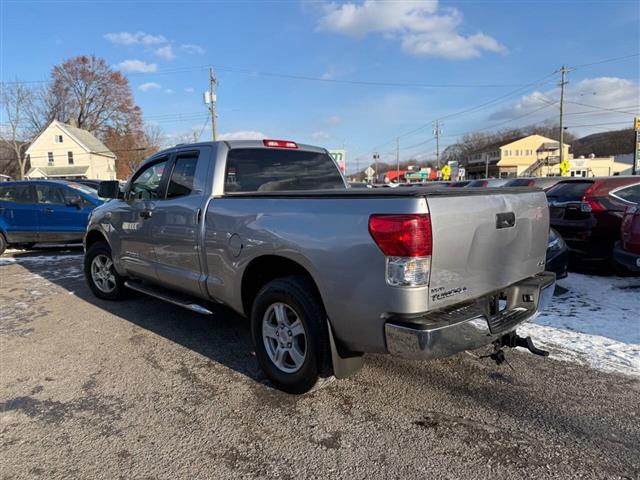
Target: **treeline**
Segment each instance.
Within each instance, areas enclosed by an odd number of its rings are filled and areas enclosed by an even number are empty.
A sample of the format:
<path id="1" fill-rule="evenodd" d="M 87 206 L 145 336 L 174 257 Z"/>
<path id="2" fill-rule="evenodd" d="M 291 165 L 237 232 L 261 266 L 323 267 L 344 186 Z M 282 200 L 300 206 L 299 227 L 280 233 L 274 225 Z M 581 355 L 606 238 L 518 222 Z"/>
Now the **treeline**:
<path id="1" fill-rule="evenodd" d="M 3 119 L 0 129 L 1 149 L 0 172 L 22 179 L 29 168 L 25 153 L 31 141 L 54 119 L 90 131 L 117 155 L 117 178 L 126 178 L 131 170 L 144 158 L 158 149 L 162 140 L 162 133 L 158 128 L 144 126 L 140 107 L 135 102 L 128 79 L 120 72 L 111 68 L 105 60 L 94 55 L 84 56 L 69 59 L 52 68 L 49 82 L 42 84 L 30 84 L 14 81 L 2 84 L 1 99 Z"/>
<path id="2" fill-rule="evenodd" d="M 598 133 L 586 136 L 575 141 L 572 145 L 572 151 L 575 156 L 586 156 L 593 154 L 596 156 L 606 156 L 633 153 L 635 142 L 635 132 L 632 128 L 628 129 Z"/>

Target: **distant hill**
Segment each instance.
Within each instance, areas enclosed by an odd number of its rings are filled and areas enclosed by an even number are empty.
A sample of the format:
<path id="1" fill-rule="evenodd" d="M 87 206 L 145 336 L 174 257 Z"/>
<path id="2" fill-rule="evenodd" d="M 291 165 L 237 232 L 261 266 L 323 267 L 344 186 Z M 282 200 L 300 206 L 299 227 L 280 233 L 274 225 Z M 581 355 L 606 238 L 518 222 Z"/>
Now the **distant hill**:
<path id="1" fill-rule="evenodd" d="M 593 134 L 575 140 L 571 143 L 573 156 L 577 157 L 582 155 L 587 156 L 593 153 L 597 156 L 606 156 L 633 153 L 634 149 L 635 133 L 633 129 L 627 129 L 623 130 L 611 131 Z"/>

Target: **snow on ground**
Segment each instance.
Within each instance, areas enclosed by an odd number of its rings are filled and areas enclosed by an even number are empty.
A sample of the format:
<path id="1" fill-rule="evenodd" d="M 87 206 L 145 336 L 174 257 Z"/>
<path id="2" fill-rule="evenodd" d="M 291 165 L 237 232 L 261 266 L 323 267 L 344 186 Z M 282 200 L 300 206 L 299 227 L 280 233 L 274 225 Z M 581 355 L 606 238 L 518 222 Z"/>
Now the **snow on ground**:
<path id="1" fill-rule="evenodd" d="M 640 377 L 640 277 L 631 278 L 595 276 L 570 273 L 568 277 L 558 281 L 558 289 L 549 308 L 533 321 L 518 327 L 518 333 L 523 336 L 531 336 L 537 344 L 550 350 L 552 358 L 574 362 L 602 370 Z M 72 251 L 65 255 L 54 254 L 3 256 L 0 260 L 0 265 L 23 264 L 27 269 L 32 268 L 31 275 L 37 286 L 41 286 L 37 280 L 47 282 L 67 278 L 82 278 L 82 253 Z"/>
<path id="2" fill-rule="evenodd" d="M 550 307 L 532 322 L 518 328 L 518 333 L 524 336 L 529 335 L 539 344 L 550 349 L 552 358 L 580 363 L 597 369 L 640 377 L 640 278 L 608 277 L 570 273 L 568 277 L 558 281 L 559 289 Z"/>

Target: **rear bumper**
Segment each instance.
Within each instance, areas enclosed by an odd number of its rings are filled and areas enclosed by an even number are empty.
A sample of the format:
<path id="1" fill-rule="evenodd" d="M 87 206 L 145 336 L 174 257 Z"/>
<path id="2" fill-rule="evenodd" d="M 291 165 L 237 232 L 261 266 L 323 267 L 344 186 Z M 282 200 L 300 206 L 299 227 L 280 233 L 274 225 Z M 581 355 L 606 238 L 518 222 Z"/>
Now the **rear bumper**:
<path id="1" fill-rule="evenodd" d="M 394 318 L 389 319 L 385 325 L 386 348 L 389 353 L 406 358 L 415 359 L 430 359 L 450 356 L 465 350 L 472 350 L 491 343 L 506 333 L 514 330 L 520 324 L 533 318 L 550 304 L 555 286 L 555 273 L 545 272 L 512 285 L 498 292 L 452 308 L 429 313 L 416 319 L 405 320 Z M 502 293 L 506 297 L 507 307 L 501 312 L 492 314 L 491 306 L 497 296 Z"/>
<path id="2" fill-rule="evenodd" d="M 614 247 L 613 254 L 616 261 L 617 262 L 632 272 L 640 272 L 640 255 L 629 252 L 622 249 L 620 242 L 617 242 Z"/>

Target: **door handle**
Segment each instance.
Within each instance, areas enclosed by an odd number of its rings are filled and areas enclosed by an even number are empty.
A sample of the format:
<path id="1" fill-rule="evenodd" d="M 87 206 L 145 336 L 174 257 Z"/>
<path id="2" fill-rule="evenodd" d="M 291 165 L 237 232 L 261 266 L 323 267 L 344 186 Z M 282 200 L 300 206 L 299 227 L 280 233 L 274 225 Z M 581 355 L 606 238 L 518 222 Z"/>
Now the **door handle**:
<path id="1" fill-rule="evenodd" d="M 49 214 L 54 212 L 54 209 L 50 208 L 44 208 L 43 211 L 44 213 Z"/>
<path id="2" fill-rule="evenodd" d="M 152 211 L 150 210 L 144 210 L 140 212 L 140 217 L 147 219 L 152 217 Z"/>

